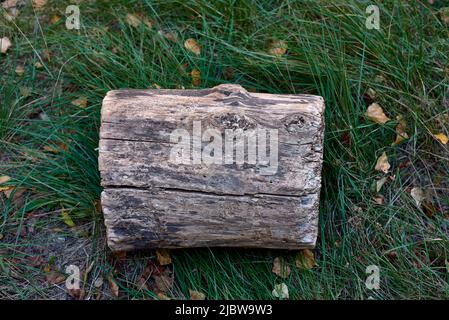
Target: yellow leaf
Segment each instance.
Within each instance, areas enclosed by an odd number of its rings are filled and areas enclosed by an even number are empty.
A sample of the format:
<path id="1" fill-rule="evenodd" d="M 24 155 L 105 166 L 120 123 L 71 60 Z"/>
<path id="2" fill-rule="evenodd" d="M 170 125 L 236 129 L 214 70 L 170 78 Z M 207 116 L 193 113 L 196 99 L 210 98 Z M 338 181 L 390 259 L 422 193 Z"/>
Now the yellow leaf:
<path id="1" fill-rule="evenodd" d="M 383 124 L 390 120 L 385 114 L 381 106 L 377 103 L 372 103 L 368 108 L 365 114 L 368 118 L 374 122 L 381 124 Z"/>
<path id="2" fill-rule="evenodd" d="M 140 18 L 133 14 L 128 13 L 126 17 L 126 22 L 133 27 L 137 28 L 141 23 L 141 22 Z"/>
<path id="3" fill-rule="evenodd" d="M 390 165 L 388 161 L 388 156 L 387 158 L 386 152 L 383 152 L 381 156 L 378 158 L 375 166 L 375 170 L 380 171 L 386 173 L 388 172 L 391 166 Z"/>
<path id="4" fill-rule="evenodd" d="M 197 291 L 196 291 L 189 289 L 190 300 L 205 300 L 206 297 L 204 293 Z"/>
<path id="5" fill-rule="evenodd" d="M 270 55 L 280 56 L 284 55 L 286 52 L 288 47 L 286 42 L 282 40 L 273 40 L 269 45 L 268 51 Z"/>
<path id="6" fill-rule="evenodd" d="M 201 51 L 201 47 L 200 46 L 195 39 L 191 38 L 188 38 L 184 43 L 184 47 L 189 51 L 197 55 L 200 55 Z"/>
<path id="7" fill-rule="evenodd" d="M 288 299 L 289 297 L 289 293 L 287 285 L 284 283 L 280 283 L 282 284 L 276 284 L 272 292 L 272 295 L 277 298 L 284 299 Z"/>
<path id="8" fill-rule="evenodd" d="M 162 266 L 167 265 L 172 263 L 172 261 L 169 253 L 167 249 L 158 249 L 156 252 L 157 259 L 160 265 Z"/>
<path id="9" fill-rule="evenodd" d="M 272 272 L 278 276 L 285 279 L 286 278 L 290 275 L 291 271 L 290 267 L 288 266 L 284 260 L 278 257 L 276 257 L 273 262 Z"/>
<path id="10" fill-rule="evenodd" d="M 0 52 L 4 54 L 6 54 L 7 50 L 11 47 L 12 44 L 9 38 L 8 37 L 4 37 L 0 39 Z"/>
<path id="11" fill-rule="evenodd" d="M 6 175 L 2 175 L 4 176 L 0 176 L 0 184 L 6 183 L 7 182 L 11 180 L 11 177 L 10 177 Z"/>
<path id="12" fill-rule="evenodd" d="M 68 212 L 68 211 L 63 208 L 61 210 L 61 215 L 63 219 L 64 223 L 70 227 L 75 227 L 75 224 L 71 218 Z"/>
<path id="13" fill-rule="evenodd" d="M 0 186 L 0 192 L 4 192 L 5 194 L 14 188 L 13 186 Z"/>
<path id="14" fill-rule="evenodd" d="M 398 124 L 396 127 L 396 132 L 397 136 L 395 142 L 394 140 L 393 145 L 397 145 L 398 144 L 404 140 L 408 139 L 409 137 L 406 131 L 407 127 L 407 125 L 405 121 L 401 116 L 397 116 Z"/>
<path id="15" fill-rule="evenodd" d="M 305 270 L 313 268 L 316 264 L 313 251 L 312 251 L 308 249 L 304 249 L 299 252 L 295 259 L 296 267 L 300 270 Z"/>
<path id="16" fill-rule="evenodd" d="M 437 133 L 439 134 L 435 134 L 432 136 L 443 144 L 446 145 L 448 143 L 449 139 L 446 135 L 442 133 Z"/>
<path id="17" fill-rule="evenodd" d="M 42 63 L 38 62 L 37 62 L 33 65 L 38 69 L 39 69 L 43 67 Z"/>
<path id="18" fill-rule="evenodd" d="M 79 98 L 72 101 L 71 104 L 81 108 L 85 108 L 87 107 L 87 103 L 88 101 L 86 97 L 83 96 Z"/>
<path id="19" fill-rule="evenodd" d="M 201 74 L 200 70 L 196 69 L 194 69 L 191 71 L 192 83 L 194 86 L 200 86 L 201 82 Z"/>

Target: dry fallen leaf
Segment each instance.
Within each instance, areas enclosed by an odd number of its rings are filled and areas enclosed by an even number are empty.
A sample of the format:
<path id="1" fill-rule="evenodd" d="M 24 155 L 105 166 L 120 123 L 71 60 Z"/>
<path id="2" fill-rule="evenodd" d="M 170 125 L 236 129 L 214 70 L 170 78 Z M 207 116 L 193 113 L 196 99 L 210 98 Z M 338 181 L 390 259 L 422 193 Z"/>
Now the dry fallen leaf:
<path id="1" fill-rule="evenodd" d="M 190 300 L 205 300 L 206 297 L 204 293 L 197 291 L 196 291 L 189 289 Z"/>
<path id="2" fill-rule="evenodd" d="M 384 177 L 376 181 L 376 192 L 378 193 L 381 189 L 383 185 L 384 185 L 387 180 L 387 177 Z"/>
<path id="3" fill-rule="evenodd" d="M 449 24 L 449 7 L 444 7 L 442 8 L 441 8 L 439 12 L 441 19 L 445 24 Z"/>
<path id="4" fill-rule="evenodd" d="M 42 63 L 38 62 L 37 62 L 34 64 L 35 68 L 39 69 L 43 68 L 43 67 Z"/>
<path id="5" fill-rule="evenodd" d="M 8 9 L 16 7 L 17 5 L 18 0 L 7 0 L 3 2 L 2 1 L 2 6 L 4 9 Z"/>
<path id="6" fill-rule="evenodd" d="M 378 158 L 375 166 L 375 170 L 380 171 L 386 173 L 388 172 L 391 166 L 390 165 L 388 161 L 388 156 L 387 158 L 386 152 L 383 152 L 381 156 Z"/>
<path id="7" fill-rule="evenodd" d="M 133 27 L 138 28 L 141 23 L 142 22 L 140 18 L 137 16 L 133 14 L 128 13 L 126 17 L 126 22 Z"/>
<path id="8" fill-rule="evenodd" d="M 425 198 L 425 195 L 422 189 L 418 187 L 415 187 L 411 189 L 410 193 L 413 199 L 414 199 L 417 206 L 420 207 L 422 202 Z"/>
<path id="9" fill-rule="evenodd" d="M 61 19 L 61 17 L 57 15 L 52 15 L 51 20 L 50 18 L 50 23 L 53 24 L 54 24 L 58 23 Z"/>
<path id="10" fill-rule="evenodd" d="M 313 268 L 316 264 L 313 251 L 312 251 L 308 249 L 304 249 L 299 252 L 296 257 L 295 261 L 296 267 L 300 270 L 305 270 Z"/>
<path id="11" fill-rule="evenodd" d="M 156 288 L 162 293 L 166 293 L 171 290 L 171 289 L 173 285 L 173 277 L 171 277 L 170 272 L 168 269 L 166 269 L 158 275 L 154 275 L 153 277 L 155 281 Z"/>
<path id="12" fill-rule="evenodd" d="M 15 69 L 15 73 L 20 76 L 22 76 L 24 74 L 25 70 L 24 66 L 20 64 L 18 65 L 17 65 Z"/>
<path id="13" fill-rule="evenodd" d="M 286 52 L 288 47 L 286 42 L 282 40 L 273 40 L 269 45 L 268 50 L 269 54 L 277 56 L 281 56 L 285 54 Z"/>
<path id="14" fill-rule="evenodd" d="M 191 38 L 188 38 L 184 43 L 184 47 L 189 51 L 197 55 L 200 55 L 201 51 L 201 47 L 200 46 L 195 39 Z"/>
<path id="15" fill-rule="evenodd" d="M 158 299 L 161 300 L 171 300 L 168 296 L 160 292 L 158 292 L 157 295 Z"/>
<path id="16" fill-rule="evenodd" d="M 287 285 L 284 283 L 280 283 L 282 284 L 277 284 L 274 286 L 274 290 L 272 291 L 272 295 L 277 298 L 283 299 L 287 299 L 289 298 L 289 294 Z"/>
<path id="17" fill-rule="evenodd" d="M 119 287 L 115 281 L 114 281 L 112 276 L 109 276 L 108 279 L 109 286 L 112 294 L 116 297 L 120 296 L 119 295 Z"/>
<path id="18" fill-rule="evenodd" d="M 446 135 L 442 133 L 437 133 L 439 134 L 435 134 L 432 136 L 443 144 L 446 145 L 448 143 L 449 139 Z"/>
<path id="19" fill-rule="evenodd" d="M 2 175 L 4 176 L 0 176 L 0 184 L 6 183 L 7 182 L 11 180 L 11 177 L 10 177 L 6 175 Z"/>
<path id="20" fill-rule="evenodd" d="M 101 288 L 103 286 L 104 282 L 103 278 L 100 275 L 94 282 L 93 284 L 95 288 Z"/>
<path id="21" fill-rule="evenodd" d="M 160 265 L 163 266 L 173 263 L 172 262 L 168 249 L 158 249 L 156 252 L 157 259 Z"/>
<path id="22" fill-rule="evenodd" d="M 194 69 L 191 71 L 192 83 L 194 86 L 200 86 L 201 82 L 201 74 L 200 70 L 196 69 Z"/>
<path id="23" fill-rule="evenodd" d="M 65 276 L 62 274 L 56 271 L 52 270 L 49 270 L 45 272 L 46 281 L 51 284 L 58 284 L 64 281 L 65 280 Z"/>
<path id="24" fill-rule="evenodd" d="M 86 108 L 87 106 L 88 101 L 86 97 L 82 96 L 83 97 L 79 97 L 79 98 L 72 101 L 71 104 L 81 108 Z"/>
<path id="25" fill-rule="evenodd" d="M 37 9 L 41 9 L 42 8 L 46 5 L 47 1 L 48 0 L 34 0 L 32 1 L 33 3 L 33 7 Z"/>
<path id="26" fill-rule="evenodd" d="M 7 50 L 11 47 L 12 44 L 9 38 L 8 37 L 4 37 L 0 39 L 0 52 L 4 54 L 6 54 Z"/>
<path id="27" fill-rule="evenodd" d="M 61 210 L 61 215 L 64 223 L 70 227 L 74 227 L 76 226 L 72 219 L 71 218 L 67 210 L 63 208 Z"/>
<path id="28" fill-rule="evenodd" d="M 375 90 L 371 88 L 368 88 L 367 93 L 368 97 L 372 99 L 374 99 L 375 98 L 377 94 Z"/>
<path id="29" fill-rule="evenodd" d="M 395 142 L 394 140 L 393 145 L 396 145 L 405 140 L 409 138 L 409 137 L 406 131 L 407 127 L 407 125 L 405 121 L 402 117 L 403 116 L 397 116 L 398 123 L 396 127 L 396 132 L 397 136 Z"/>
<path id="30" fill-rule="evenodd" d="M 23 97 L 27 97 L 31 95 L 32 91 L 33 90 L 29 87 L 20 87 L 19 90 L 20 93 Z"/>
<path id="31" fill-rule="evenodd" d="M 374 122 L 381 124 L 383 124 L 390 120 L 385 114 L 381 106 L 377 103 L 372 103 L 368 108 L 365 114 L 368 118 Z"/>
<path id="32" fill-rule="evenodd" d="M 273 262 L 272 272 L 278 276 L 285 279 L 286 278 L 290 275 L 291 271 L 290 267 L 288 266 L 284 260 L 278 257 L 276 257 Z"/>

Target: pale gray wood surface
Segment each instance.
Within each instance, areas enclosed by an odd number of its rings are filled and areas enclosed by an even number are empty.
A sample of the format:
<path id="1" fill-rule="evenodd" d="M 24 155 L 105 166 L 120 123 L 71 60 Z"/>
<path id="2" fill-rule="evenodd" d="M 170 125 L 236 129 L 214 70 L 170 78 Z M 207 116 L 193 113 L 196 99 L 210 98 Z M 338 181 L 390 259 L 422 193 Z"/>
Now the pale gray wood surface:
<path id="1" fill-rule="evenodd" d="M 99 152 L 99 166 L 103 185 L 102 201 L 109 247 L 115 251 L 162 247 L 170 248 L 183 247 L 224 246 L 257 247 L 295 249 L 314 246 L 317 234 L 319 197 L 320 190 L 324 124 L 323 120 L 324 104 L 321 97 L 308 95 L 277 95 L 246 92 L 243 88 L 237 85 L 221 85 L 211 89 L 197 90 L 111 90 L 103 100 Z M 261 164 L 173 164 L 168 159 L 172 146 L 169 136 L 174 129 L 184 129 L 192 133 L 192 123 L 200 119 L 203 129 L 211 127 L 221 130 L 239 128 L 250 135 L 259 128 L 278 129 L 279 149 L 277 172 L 273 175 L 260 175 Z"/>

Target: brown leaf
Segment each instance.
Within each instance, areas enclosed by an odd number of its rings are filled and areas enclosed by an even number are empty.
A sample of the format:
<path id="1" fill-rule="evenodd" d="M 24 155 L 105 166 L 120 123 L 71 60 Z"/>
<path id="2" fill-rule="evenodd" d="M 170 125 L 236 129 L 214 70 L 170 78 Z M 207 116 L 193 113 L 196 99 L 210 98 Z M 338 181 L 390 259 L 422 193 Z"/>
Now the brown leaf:
<path id="1" fill-rule="evenodd" d="M 444 7 L 440 9 L 439 12 L 441 19 L 445 24 L 449 24 L 449 7 Z"/>
<path id="2" fill-rule="evenodd" d="M 52 15 L 50 21 L 51 24 L 55 24 L 59 22 L 61 19 L 61 17 L 57 15 Z"/>
<path id="3" fill-rule="evenodd" d="M 154 275 L 153 278 L 155 282 L 156 287 L 160 292 L 165 293 L 169 292 L 172 288 L 173 284 L 173 279 L 170 274 L 170 270 L 166 269 L 159 275 Z"/>
<path id="4" fill-rule="evenodd" d="M 282 278 L 286 278 L 290 275 L 291 271 L 290 267 L 288 266 L 284 260 L 278 257 L 276 257 L 273 262 L 272 272 L 278 276 Z"/>
<path id="5" fill-rule="evenodd" d="M 48 0 L 32 0 L 33 6 L 36 9 L 40 9 L 44 7 L 46 5 L 47 1 Z"/>
<path id="6" fill-rule="evenodd" d="M 62 274 L 58 272 L 53 270 L 50 270 L 45 273 L 46 281 L 51 284 L 58 284 L 64 281 L 65 280 L 65 276 Z"/>
<path id="7" fill-rule="evenodd" d="M 384 197 L 382 195 L 378 195 L 374 197 L 374 201 L 377 205 L 381 205 L 384 204 Z"/>
<path id="8" fill-rule="evenodd" d="M 377 103 L 372 103 L 368 108 L 365 114 L 368 118 L 374 122 L 381 124 L 383 124 L 390 120 L 385 114 L 381 106 Z"/>
<path id="9" fill-rule="evenodd" d="M 108 281 L 111 292 L 114 295 L 112 296 L 118 297 L 119 295 L 119 288 L 118 284 L 114 281 L 113 277 L 111 275 L 108 277 Z"/>
<path id="10" fill-rule="evenodd" d="M 197 55 L 200 55 L 201 51 L 201 47 L 194 38 L 188 38 L 184 43 L 184 47 L 189 51 Z"/>
<path id="11" fill-rule="evenodd" d="M 200 70 L 196 69 L 194 69 L 191 71 L 192 83 L 194 86 L 200 86 L 201 82 L 201 74 Z"/>
<path id="12" fill-rule="evenodd" d="M 114 251 L 114 255 L 117 260 L 124 260 L 126 257 L 126 251 L 116 251 L 115 253 Z"/>
<path id="13" fill-rule="evenodd" d="M 381 156 L 378 158 L 375 166 L 375 170 L 380 171 L 386 173 L 388 172 L 391 166 L 390 165 L 388 161 L 388 156 L 387 158 L 386 152 L 383 152 Z"/>
<path id="14" fill-rule="evenodd" d="M 12 44 L 9 38 L 8 37 L 4 37 L 0 39 L 0 52 L 4 54 L 6 54 L 6 53 L 11 46 Z"/>
<path id="15" fill-rule="evenodd" d="M 204 293 L 197 291 L 189 289 L 190 300 L 204 300 L 206 299 L 206 295 Z"/>
<path id="16" fill-rule="evenodd" d="M 158 299 L 161 300 L 171 300 L 169 297 L 164 294 L 160 292 L 158 292 L 157 295 Z"/>
<path id="17" fill-rule="evenodd" d="M 305 270 L 313 268 L 316 264 L 313 251 L 312 251 L 308 249 L 303 249 L 305 250 L 302 250 L 297 254 L 295 262 L 296 262 L 296 267 L 300 270 Z"/>
<path id="18" fill-rule="evenodd" d="M 18 0 L 7 0 L 3 2 L 2 1 L 2 6 L 4 9 L 8 9 L 16 7 L 17 5 Z"/>
<path id="19" fill-rule="evenodd" d="M 126 22 L 133 27 L 137 28 L 142 22 L 140 18 L 136 15 L 129 13 L 128 13 L 126 17 Z"/>
<path id="20" fill-rule="evenodd" d="M 157 259 L 160 265 L 163 266 L 173 263 L 172 262 L 168 249 L 158 249 L 156 252 Z"/>
<path id="21" fill-rule="evenodd" d="M 68 294 L 73 298 L 79 300 L 83 300 L 85 296 L 85 290 L 82 288 L 78 288 L 80 289 L 70 289 L 68 290 Z"/>
<path id="22" fill-rule="evenodd" d="M 86 108 L 87 106 L 88 101 L 86 97 L 82 96 L 72 101 L 71 104 L 81 108 Z"/>
<path id="23" fill-rule="evenodd" d="M 409 137 L 406 131 L 407 127 L 407 125 L 405 121 L 401 116 L 397 116 L 398 124 L 396 127 L 396 135 L 397 133 L 396 139 L 393 143 L 393 145 L 396 145 L 405 140 L 409 138 Z"/>
<path id="24" fill-rule="evenodd" d="M 2 175 L 4 176 L 0 176 L 0 184 L 3 184 L 11 180 L 11 177 L 10 177 L 6 175 Z"/>
<path id="25" fill-rule="evenodd" d="M 268 53 L 272 55 L 279 56 L 281 56 L 285 54 L 288 48 L 288 46 L 286 42 L 282 40 L 272 40 L 274 41 L 270 42 L 268 49 Z"/>
<path id="26" fill-rule="evenodd" d="M 25 69 L 23 65 L 19 64 L 20 65 L 17 65 L 15 69 L 15 73 L 20 76 L 24 76 L 23 75 L 25 71 Z"/>

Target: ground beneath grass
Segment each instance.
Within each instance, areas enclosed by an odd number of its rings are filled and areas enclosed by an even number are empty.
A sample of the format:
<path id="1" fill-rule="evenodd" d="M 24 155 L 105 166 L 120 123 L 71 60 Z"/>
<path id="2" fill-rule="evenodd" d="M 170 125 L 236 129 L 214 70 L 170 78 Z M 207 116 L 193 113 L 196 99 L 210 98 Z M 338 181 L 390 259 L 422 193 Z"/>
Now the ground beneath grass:
<path id="1" fill-rule="evenodd" d="M 9 1 L 2 1 L 0 20 L 1 55 L 0 61 L 0 299 L 177 299 L 200 298 L 215 299 L 274 299 L 273 289 L 284 284 L 291 299 L 449 299 L 449 152 L 445 137 L 449 136 L 449 1 L 398 1 L 379 4 L 379 29 L 366 28 L 370 1 L 261 1 L 249 0 L 219 1 L 73 1 L 80 13 L 80 29 L 68 29 L 65 21 L 75 18 L 73 8 L 66 14 L 67 4 L 57 1 Z M 99 198 L 101 191 L 97 162 L 99 118 L 102 99 L 109 90 L 123 88 L 205 88 L 228 82 L 241 84 L 249 91 L 276 93 L 309 93 L 323 96 L 326 103 L 326 130 L 319 238 L 314 252 L 273 250 L 207 249 L 172 250 L 168 253 L 148 251 L 114 255 L 107 248 Z M 66 284 L 72 274 L 72 265 L 80 270 L 80 289 L 69 289 Z M 379 270 L 378 290 L 366 283 L 373 266 Z M 376 102 L 385 115 L 374 117 L 366 110 Z M 378 166 L 378 160 L 384 153 L 389 165 Z"/>

